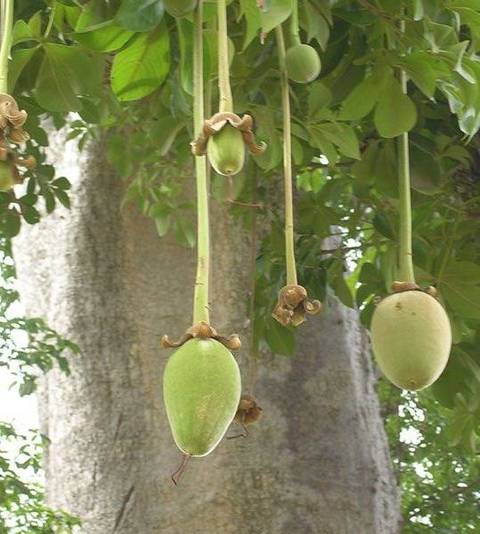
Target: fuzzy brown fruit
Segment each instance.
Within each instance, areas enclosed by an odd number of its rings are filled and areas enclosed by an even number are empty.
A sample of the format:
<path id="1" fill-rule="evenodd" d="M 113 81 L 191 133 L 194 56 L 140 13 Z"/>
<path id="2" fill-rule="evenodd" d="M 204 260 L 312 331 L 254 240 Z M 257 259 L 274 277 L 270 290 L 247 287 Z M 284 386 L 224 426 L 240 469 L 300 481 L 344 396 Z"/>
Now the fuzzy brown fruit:
<path id="1" fill-rule="evenodd" d="M 371 337 L 374 355 L 381 370 L 390 381 L 402 389 L 419 390 L 429 386 L 440 376 L 446 366 L 451 348 L 452 338 L 450 322 L 444 309 L 435 298 L 421 291 L 406 291 L 388 296 L 377 306 L 372 319 L 371 330 Z"/>
<path id="2" fill-rule="evenodd" d="M 165 8 L 165 10 L 171 15 L 178 18 L 186 16 L 191 13 L 195 10 L 197 4 L 197 0 L 165 0 L 163 1 Z"/>
<path id="3" fill-rule="evenodd" d="M 286 66 L 289 78 L 298 83 L 309 83 L 319 76 L 321 69 L 321 62 L 317 51 L 309 45 L 305 44 L 299 44 L 293 46 L 287 50 L 286 57 Z"/>
<path id="4" fill-rule="evenodd" d="M 221 130 L 209 139 L 207 149 L 208 156 L 210 163 L 216 172 L 225 176 L 233 176 L 242 170 L 245 160 L 245 143 L 241 131 L 227 123 Z"/>
<path id="5" fill-rule="evenodd" d="M 200 339 L 196 338 L 187 342 L 170 356 L 165 369 L 163 382 L 164 400 L 169 421 L 176 444 L 187 455 L 200 457 L 208 454 L 218 445 L 236 414 L 241 394 L 241 382 L 238 364 L 227 348 L 214 339 Z"/>

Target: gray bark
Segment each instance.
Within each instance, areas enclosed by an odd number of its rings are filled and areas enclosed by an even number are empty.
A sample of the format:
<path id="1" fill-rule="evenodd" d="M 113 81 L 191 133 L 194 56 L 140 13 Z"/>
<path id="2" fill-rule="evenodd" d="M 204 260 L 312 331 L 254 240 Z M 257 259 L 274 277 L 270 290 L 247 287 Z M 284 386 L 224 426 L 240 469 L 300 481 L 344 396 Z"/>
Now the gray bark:
<path id="1" fill-rule="evenodd" d="M 44 316 L 51 326 L 80 345 L 81 354 L 70 359 L 72 374 L 69 378 L 54 369 L 43 382 L 40 400 L 42 430 L 51 438 L 45 462 L 49 504 L 81 516 L 83 534 L 186 534 L 272 533 L 279 534 L 393 534 L 398 531 L 398 497 L 374 388 L 374 379 L 366 336 L 359 325 L 356 313 L 333 301 L 324 316 L 308 319 L 294 358 L 266 357 L 259 362 L 256 392 L 265 414 L 246 439 L 225 440 L 211 456 L 192 461 L 179 487 L 173 487 L 169 478 L 181 459 L 170 434 L 162 402 L 162 371 L 168 355 L 158 347 L 161 334 L 180 335 L 190 323 L 195 258 L 194 251 L 181 248 L 168 238 L 159 239 L 151 222 L 132 207 L 120 208 L 124 186 L 103 163 L 101 145 L 80 154 L 71 146 L 67 151 L 61 134 L 53 135 L 51 154 L 59 173 L 73 179 L 72 211 L 60 209 L 34 227 L 25 227 L 16 242 L 15 251 L 22 299 L 29 314 Z M 214 208 L 214 266 L 213 325 L 226 334 L 236 331 L 247 339 L 247 297 L 250 284 L 248 238 L 230 221 L 226 209 Z M 251 363 L 246 349 L 238 358 L 245 376 Z"/>

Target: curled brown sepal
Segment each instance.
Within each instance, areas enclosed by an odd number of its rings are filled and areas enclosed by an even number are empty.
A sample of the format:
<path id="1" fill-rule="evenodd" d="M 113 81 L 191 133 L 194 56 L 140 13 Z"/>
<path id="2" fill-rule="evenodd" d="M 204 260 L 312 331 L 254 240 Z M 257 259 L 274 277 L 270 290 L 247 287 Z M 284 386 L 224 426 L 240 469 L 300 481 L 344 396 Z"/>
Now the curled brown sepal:
<path id="1" fill-rule="evenodd" d="M 408 291 L 422 291 L 426 293 L 435 298 L 437 298 L 438 294 L 437 289 L 432 286 L 426 288 L 422 288 L 415 283 L 411 282 L 405 282 L 395 281 L 392 285 L 392 293 L 398 293 Z"/>
<path id="2" fill-rule="evenodd" d="M 19 110 L 17 103 L 13 97 L 7 94 L 0 93 L 0 127 L 4 138 L 8 138 L 10 142 L 17 144 L 27 141 L 29 137 L 28 133 L 23 130 L 23 126 L 27 118 L 27 114 L 25 110 Z"/>
<path id="3" fill-rule="evenodd" d="M 234 113 L 228 112 L 218 112 L 209 119 L 205 120 L 203 128 L 201 133 L 197 139 L 191 143 L 193 155 L 200 156 L 206 155 L 208 142 L 210 137 L 218 133 L 228 124 L 237 129 L 242 133 L 243 140 L 250 153 L 255 155 L 263 153 L 268 145 L 263 142 L 257 144 L 253 130 L 253 119 L 250 115 L 246 114 L 241 117 Z"/>
<path id="4" fill-rule="evenodd" d="M 272 316 L 284 326 L 298 326 L 304 322 L 306 314 L 315 315 L 321 311 L 322 307 L 321 303 L 317 300 L 309 300 L 307 292 L 304 287 L 297 285 L 287 285 L 280 290 L 277 304 L 272 314 Z"/>
<path id="5" fill-rule="evenodd" d="M 239 423 L 243 425 L 247 425 L 251 424 L 255 422 L 261 417 L 262 413 L 262 409 L 258 404 L 253 396 L 248 394 L 241 395 L 241 398 L 234 419 Z"/>
<path id="6" fill-rule="evenodd" d="M 227 348 L 232 351 L 240 350 L 241 346 L 241 342 L 239 337 L 237 334 L 233 334 L 227 337 L 219 335 L 215 329 L 205 322 L 201 322 L 190 327 L 178 341 L 173 341 L 166 335 L 163 336 L 161 340 L 161 344 L 163 348 L 177 348 L 181 346 L 191 339 L 213 339 L 223 344 Z"/>

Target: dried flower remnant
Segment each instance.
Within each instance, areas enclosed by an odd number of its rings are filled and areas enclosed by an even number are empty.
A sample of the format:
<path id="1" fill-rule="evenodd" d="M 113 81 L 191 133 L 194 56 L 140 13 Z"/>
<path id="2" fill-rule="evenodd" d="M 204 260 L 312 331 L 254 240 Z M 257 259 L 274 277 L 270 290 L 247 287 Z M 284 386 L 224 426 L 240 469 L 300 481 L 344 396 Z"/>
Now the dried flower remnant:
<path id="1" fill-rule="evenodd" d="M 309 301 L 307 292 L 304 287 L 297 285 L 286 285 L 280 292 L 277 304 L 272 314 L 272 316 L 284 326 L 298 326 L 306 320 L 306 314 L 315 315 L 321 312 L 322 306 L 318 300 Z"/>
<path id="2" fill-rule="evenodd" d="M 25 142 L 29 139 L 29 134 L 22 128 L 27 118 L 27 113 L 23 110 L 19 110 L 17 103 L 13 97 L 7 94 L 0 94 L 0 190 L 7 191 L 16 184 L 22 183 L 23 179 L 17 167 L 33 168 L 36 163 L 35 158 L 31 156 L 24 158 L 18 155 L 15 149 L 11 148 L 10 144 L 19 144 Z"/>

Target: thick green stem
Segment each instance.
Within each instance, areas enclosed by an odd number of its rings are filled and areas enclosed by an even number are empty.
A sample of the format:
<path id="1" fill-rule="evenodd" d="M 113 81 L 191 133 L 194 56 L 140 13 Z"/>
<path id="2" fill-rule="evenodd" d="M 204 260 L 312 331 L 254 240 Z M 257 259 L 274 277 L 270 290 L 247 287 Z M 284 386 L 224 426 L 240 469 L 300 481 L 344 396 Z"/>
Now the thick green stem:
<path id="1" fill-rule="evenodd" d="M 233 112 L 233 100 L 230 82 L 229 55 L 228 42 L 227 12 L 226 5 L 226 0 L 218 0 L 217 4 L 218 22 L 218 72 L 219 94 L 219 112 Z"/>
<path id="2" fill-rule="evenodd" d="M 8 93 L 8 60 L 10 52 L 12 36 L 14 5 L 14 0 L 1 0 L 1 32 L 0 55 L 0 93 Z"/>
<path id="3" fill-rule="evenodd" d="M 205 156 L 197 156 L 195 160 L 197 193 L 197 268 L 194 299 L 193 324 L 203 321 L 209 323 L 209 278 L 210 258 L 209 219 L 207 173 L 207 161 Z M 195 138 L 201 133 L 204 122 L 204 89 L 203 66 L 203 0 L 199 0 L 194 19 L 194 120 Z"/>
<path id="4" fill-rule="evenodd" d="M 399 254 L 399 277 L 401 281 L 415 283 L 412 249 L 412 219 L 411 196 L 410 164 L 409 151 L 409 135 L 406 131 L 398 139 L 397 147 L 398 153 L 399 183 L 400 231 Z M 403 68 L 400 72 L 400 80 L 403 92 L 407 95 L 407 77 Z M 404 31 L 404 25 L 402 25 L 402 31 Z"/>
<path id="5" fill-rule="evenodd" d="M 299 33 L 298 5 L 298 0 L 292 0 L 292 14 L 290 20 L 290 39 L 292 45 L 297 45 L 301 44 Z"/>
<path id="6" fill-rule="evenodd" d="M 285 201 L 285 233 L 286 255 L 287 285 L 297 285 L 297 277 L 294 246 L 293 201 L 293 196 L 291 132 L 291 112 L 288 77 L 285 60 L 286 53 L 284 36 L 281 26 L 277 26 L 276 31 L 280 69 L 282 92 L 283 124 L 283 151 L 284 173 Z"/>

